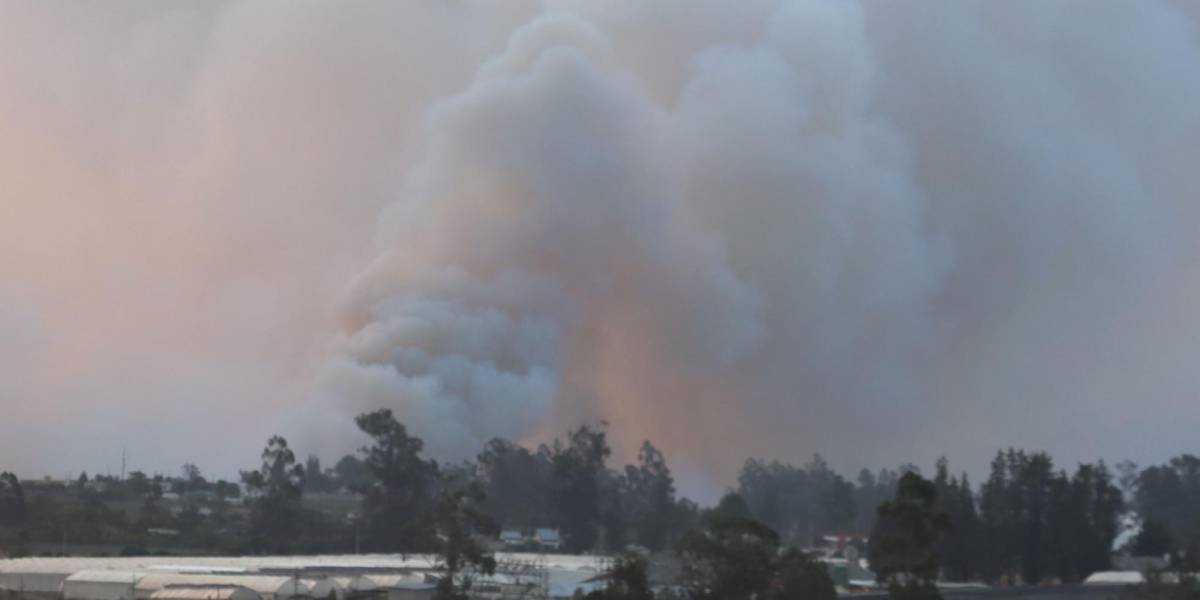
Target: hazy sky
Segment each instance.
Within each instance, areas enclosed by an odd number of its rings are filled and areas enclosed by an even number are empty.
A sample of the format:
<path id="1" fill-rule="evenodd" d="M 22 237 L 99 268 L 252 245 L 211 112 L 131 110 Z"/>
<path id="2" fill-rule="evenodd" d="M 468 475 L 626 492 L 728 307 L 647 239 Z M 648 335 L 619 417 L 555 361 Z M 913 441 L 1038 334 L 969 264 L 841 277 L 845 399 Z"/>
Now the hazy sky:
<path id="1" fill-rule="evenodd" d="M 408 2 L 7 2 L 0 9 L 0 466 L 27 475 L 115 471 L 127 446 L 131 468 L 173 472 L 186 460 L 222 476 L 254 463 L 266 437 L 277 431 L 329 461 L 360 444 L 350 420 L 357 411 L 390 406 L 443 460 L 468 457 L 495 434 L 534 443 L 582 422 L 609 421 L 622 460 L 646 437 L 658 443 L 697 493 L 727 484 L 746 455 L 801 461 L 820 451 L 839 469 L 924 462 L 948 453 L 962 468 L 979 469 L 1000 445 L 1049 450 L 1065 462 L 1098 457 L 1154 462 L 1197 447 L 1200 411 L 1200 10 L 1191 2 L 1077 0 L 887 2 L 727 0 L 633 2 L 415 0 Z"/>

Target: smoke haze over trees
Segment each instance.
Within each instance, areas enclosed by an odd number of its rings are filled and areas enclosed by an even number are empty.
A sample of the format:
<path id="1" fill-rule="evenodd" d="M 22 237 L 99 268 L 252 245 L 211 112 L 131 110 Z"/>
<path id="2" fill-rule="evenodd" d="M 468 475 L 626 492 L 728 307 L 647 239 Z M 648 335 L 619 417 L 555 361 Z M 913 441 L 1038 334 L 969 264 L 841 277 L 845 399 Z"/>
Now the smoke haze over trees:
<path id="1" fill-rule="evenodd" d="M 694 600 L 831 600 L 834 583 L 809 550 L 848 560 L 866 554 L 895 597 L 935 597 L 934 580 L 1015 584 L 1081 581 L 1123 554 L 1168 561 L 1186 580 L 1176 597 L 1196 599 L 1200 569 L 1200 459 L 1195 453 L 1200 383 L 1200 0 L 402 0 L 164 3 L 0 2 L 0 409 L 0 555 L 431 553 L 441 558 L 438 598 L 462 599 L 473 576 L 493 570 L 492 546 L 617 556 L 600 600 L 649 600 L 648 570 L 669 562 Z"/>

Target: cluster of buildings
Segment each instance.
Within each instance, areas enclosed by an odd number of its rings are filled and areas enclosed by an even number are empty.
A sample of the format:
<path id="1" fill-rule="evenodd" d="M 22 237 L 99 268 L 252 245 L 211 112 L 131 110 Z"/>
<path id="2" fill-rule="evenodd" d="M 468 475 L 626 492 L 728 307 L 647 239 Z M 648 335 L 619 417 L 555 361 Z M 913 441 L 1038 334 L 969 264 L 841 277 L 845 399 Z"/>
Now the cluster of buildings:
<path id="1" fill-rule="evenodd" d="M 804 552 L 813 557 L 824 565 L 839 590 L 856 591 L 872 590 L 876 588 L 875 575 L 870 569 L 869 564 L 865 557 L 860 555 L 859 548 L 865 544 L 866 538 L 852 534 L 840 533 L 832 533 L 818 536 L 811 547 L 803 548 Z"/>
<path id="2" fill-rule="evenodd" d="M 506 529 L 500 532 L 499 540 L 503 547 L 514 549 L 538 549 L 544 551 L 556 551 L 562 546 L 562 539 L 557 529 L 546 528 L 536 528 L 529 532 L 516 529 Z"/>
<path id="3" fill-rule="evenodd" d="M 38 558 L 0 560 L 0 600 L 426 600 L 432 598 L 439 575 L 436 559 L 427 556 L 357 555 L 349 556 L 276 557 Z M 497 555 L 499 565 L 494 575 L 476 577 L 472 582 L 473 596 L 485 600 L 545 600 L 565 598 L 603 586 L 604 561 L 593 557 L 504 553 Z"/>

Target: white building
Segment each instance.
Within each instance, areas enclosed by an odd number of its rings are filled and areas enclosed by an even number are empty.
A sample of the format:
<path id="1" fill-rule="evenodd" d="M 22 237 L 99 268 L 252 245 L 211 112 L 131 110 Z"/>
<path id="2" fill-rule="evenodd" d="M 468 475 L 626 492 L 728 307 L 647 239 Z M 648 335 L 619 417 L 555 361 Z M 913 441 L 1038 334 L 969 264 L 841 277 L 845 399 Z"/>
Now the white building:
<path id="1" fill-rule="evenodd" d="M 239 586 L 255 593 L 253 600 L 330 600 L 326 597 L 313 599 L 314 591 L 328 593 L 330 587 L 314 590 L 315 584 L 295 579 L 332 579 L 343 600 L 382 600 L 394 586 L 398 589 L 391 596 L 418 596 L 428 592 L 424 573 L 435 573 L 440 563 L 436 556 L 368 554 L 360 555 L 202 557 L 38 557 L 0 560 L 0 595 L 19 594 L 27 600 L 173 600 L 162 596 L 187 595 L 187 600 L 247 600 L 245 591 L 227 590 Z M 530 553 L 496 553 L 497 561 L 521 565 L 545 574 L 537 577 L 533 585 L 571 592 L 603 570 L 606 565 L 604 557 Z M 491 582 L 502 587 L 528 583 L 529 577 L 508 580 L 509 575 L 498 572 Z M 545 541 L 555 542 L 556 537 L 544 536 Z M 178 591 L 186 588 L 205 591 Z"/>
<path id="2" fill-rule="evenodd" d="M 528 542 L 525 536 L 521 531 L 512 529 L 506 529 L 501 532 L 499 538 L 501 543 L 507 546 L 518 546 Z"/>
<path id="3" fill-rule="evenodd" d="M 431 600 L 436 590 L 436 585 L 422 580 L 408 580 L 399 582 L 395 585 L 388 588 L 387 600 Z"/>
<path id="4" fill-rule="evenodd" d="M 129 571 L 105 569 L 90 569 L 76 572 L 67 577 L 62 584 L 62 596 L 64 600 L 133 600 L 135 596 L 135 585 L 141 574 L 135 571 Z"/>
<path id="5" fill-rule="evenodd" d="M 150 600 L 155 592 L 171 587 L 207 587 L 242 586 L 258 594 L 262 600 L 285 600 L 291 598 L 312 598 L 312 590 L 308 585 L 297 579 L 279 576 L 228 574 L 196 574 L 157 573 L 146 575 L 139 579 L 135 588 L 135 600 Z"/>
<path id="6" fill-rule="evenodd" d="M 368 577 L 364 575 L 357 575 L 353 576 L 339 576 L 333 578 L 343 592 L 344 596 L 341 600 L 345 600 L 345 598 L 357 598 L 375 593 L 379 589 L 377 584 Z"/>
<path id="7" fill-rule="evenodd" d="M 408 573 L 372 574 L 367 576 L 376 586 L 377 590 L 387 590 L 402 585 L 415 582 L 418 583 L 424 582 L 424 576 L 410 572 Z"/>
<path id="8" fill-rule="evenodd" d="M 559 533 L 556 529 L 542 528 L 537 528 L 534 534 L 534 541 L 544 547 L 552 549 L 558 549 L 561 545 L 562 541 Z"/>
<path id="9" fill-rule="evenodd" d="M 151 596 L 151 600 L 263 600 L 259 594 L 243 586 L 218 586 L 214 587 L 206 586 L 184 586 L 176 587 L 172 586 L 156 591 Z"/>
<path id="10" fill-rule="evenodd" d="M 340 600 L 346 596 L 346 591 L 334 578 L 328 577 L 321 577 L 319 578 L 304 578 L 300 581 L 310 588 L 310 596 L 316 600 Z"/>

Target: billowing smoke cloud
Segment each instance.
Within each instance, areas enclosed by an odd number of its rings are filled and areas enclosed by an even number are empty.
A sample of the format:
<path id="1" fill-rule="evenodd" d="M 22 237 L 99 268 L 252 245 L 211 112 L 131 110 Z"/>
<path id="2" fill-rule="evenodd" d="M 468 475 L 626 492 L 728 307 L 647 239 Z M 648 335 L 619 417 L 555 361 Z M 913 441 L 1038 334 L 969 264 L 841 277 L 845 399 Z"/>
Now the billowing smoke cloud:
<path id="1" fill-rule="evenodd" d="M 49 398 L 53 410 L 27 410 L 40 428 L 56 423 L 89 442 L 117 435 L 220 427 L 254 437 L 215 459 L 224 468 L 278 426 L 327 454 L 356 446 L 349 416 L 390 406 L 444 458 L 470 457 L 492 435 L 537 442 L 583 421 L 608 420 L 623 452 L 653 438 L 683 467 L 724 481 L 749 453 L 795 460 L 820 450 L 844 468 L 955 455 L 979 463 L 1000 444 L 1032 445 L 1073 457 L 1157 459 L 1187 448 L 1198 421 L 1194 300 L 1200 297 L 1196 161 L 1200 151 L 1200 40 L 1196 13 L 1187 2 L 871 2 L 800 1 L 605 3 L 564 0 L 535 3 L 234 4 L 171 8 L 130 5 L 103 16 L 78 5 L 9 7 L 0 44 L 0 174 L 12 189 L 0 224 L 1 328 L 19 333 L 0 343 L 0 395 Z M 110 407 L 99 427 L 74 417 L 86 406 Z M 203 450 L 204 434 L 192 434 L 170 460 Z M 1154 439 L 1130 433 L 1154 426 Z"/>
<path id="2" fill-rule="evenodd" d="M 739 358 L 758 339 L 757 294 L 729 271 L 721 238 L 692 224 L 669 116 L 640 94 L 634 82 L 606 72 L 609 41 L 587 23 L 565 16 L 541 17 L 515 33 L 504 53 L 484 64 L 468 91 L 441 103 L 431 112 L 429 152 L 410 174 L 399 201 L 383 214 L 382 255 L 356 286 L 354 320 L 362 325 L 346 342 L 346 361 L 334 362 L 329 393 L 336 398 L 348 395 L 362 407 L 393 404 L 440 450 L 468 456 L 494 435 L 523 438 L 558 408 L 572 417 L 606 417 L 605 394 L 592 379 L 607 339 L 654 346 L 699 370 L 717 368 Z"/>

